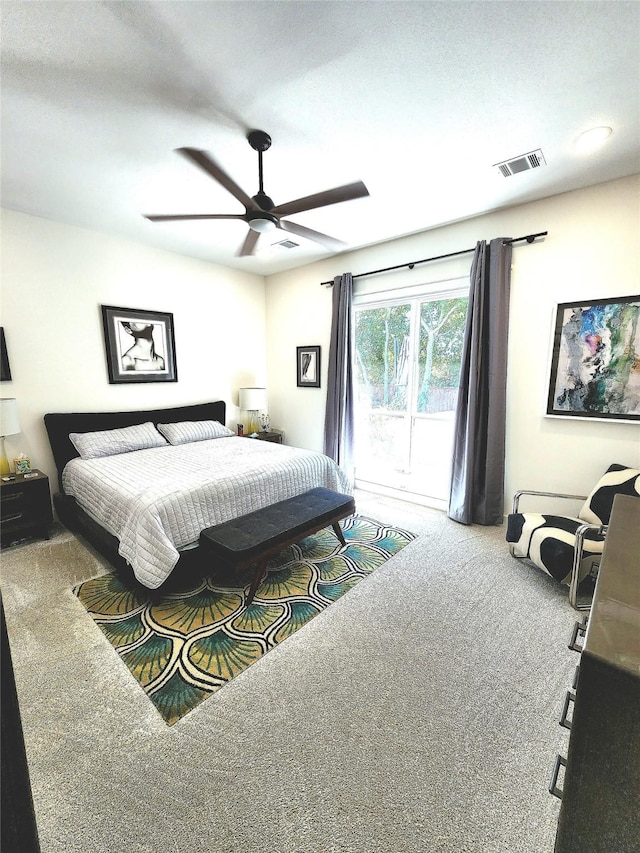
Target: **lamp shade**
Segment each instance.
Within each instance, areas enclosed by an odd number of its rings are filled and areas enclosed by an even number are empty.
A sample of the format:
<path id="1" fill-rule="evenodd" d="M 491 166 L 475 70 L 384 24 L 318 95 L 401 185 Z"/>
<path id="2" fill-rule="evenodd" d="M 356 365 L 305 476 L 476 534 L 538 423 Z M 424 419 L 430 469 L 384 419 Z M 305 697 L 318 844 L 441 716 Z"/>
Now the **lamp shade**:
<path id="1" fill-rule="evenodd" d="M 17 434 L 21 432 L 21 430 L 18 413 L 17 400 L 14 398 L 0 398 L 0 435 L 5 436 Z"/>
<path id="2" fill-rule="evenodd" d="M 247 411 L 258 411 L 266 408 L 266 389 L 253 387 L 251 388 L 239 388 L 239 409 Z"/>

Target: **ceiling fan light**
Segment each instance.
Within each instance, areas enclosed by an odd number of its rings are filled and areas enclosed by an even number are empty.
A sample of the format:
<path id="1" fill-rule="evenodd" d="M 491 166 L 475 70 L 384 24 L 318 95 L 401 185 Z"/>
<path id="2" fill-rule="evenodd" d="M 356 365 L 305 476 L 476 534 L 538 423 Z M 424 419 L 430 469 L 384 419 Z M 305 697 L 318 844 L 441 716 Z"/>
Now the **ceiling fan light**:
<path id="1" fill-rule="evenodd" d="M 575 141 L 576 148 L 583 152 L 590 152 L 600 147 L 612 133 L 612 128 L 607 126 L 598 126 L 585 131 L 578 136 Z"/>
<path id="2" fill-rule="evenodd" d="M 250 220 L 248 224 L 251 229 L 259 233 L 266 233 L 275 230 L 277 224 L 272 219 L 268 218 L 255 217 Z"/>

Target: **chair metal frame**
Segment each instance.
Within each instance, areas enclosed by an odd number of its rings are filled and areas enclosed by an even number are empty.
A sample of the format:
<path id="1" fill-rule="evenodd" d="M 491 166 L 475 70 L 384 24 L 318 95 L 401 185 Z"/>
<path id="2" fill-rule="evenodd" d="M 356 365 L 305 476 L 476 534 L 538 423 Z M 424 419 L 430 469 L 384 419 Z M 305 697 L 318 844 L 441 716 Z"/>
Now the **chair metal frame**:
<path id="1" fill-rule="evenodd" d="M 594 531 L 606 537 L 608 526 L 604 525 L 584 523 L 577 528 L 575 535 L 575 541 L 573 562 L 569 587 L 569 600 L 572 607 L 577 611 L 590 610 L 591 604 L 578 605 L 577 600 L 578 583 L 580 566 L 583 556 L 584 540 L 588 531 Z M 520 499 L 523 495 L 575 500 L 573 501 L 585 501 L 587 496 L 532 490 L 520 490 L 514 493 L 512 513 L 520 513 L 519 506 Z M 509 542 L 509 552 L 517 559 L 528 559 L 514 554 L 514 544 Z"/>

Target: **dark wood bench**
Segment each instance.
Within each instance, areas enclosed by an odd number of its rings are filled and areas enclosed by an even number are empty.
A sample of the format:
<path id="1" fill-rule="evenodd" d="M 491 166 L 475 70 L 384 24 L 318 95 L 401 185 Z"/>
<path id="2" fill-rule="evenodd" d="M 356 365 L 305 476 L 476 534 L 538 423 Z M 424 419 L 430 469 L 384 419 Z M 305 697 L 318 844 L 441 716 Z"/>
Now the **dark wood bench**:
<path id="1" fill-rule="evenodd" d="M 355 501 L 351 496 L 334 492 L 323 488 L 316 488 L 302 494 L 201 531 L 199 544 L 204 554 L 239 570 L 255 564 L 256 568 L 254 577 L 246 599 L 246 604 L 250 604 L 263 577 L 268 559 L 285 548 L 330 525 L 343 546 L 346 542 L 338 521 L 355 512 Z"/>

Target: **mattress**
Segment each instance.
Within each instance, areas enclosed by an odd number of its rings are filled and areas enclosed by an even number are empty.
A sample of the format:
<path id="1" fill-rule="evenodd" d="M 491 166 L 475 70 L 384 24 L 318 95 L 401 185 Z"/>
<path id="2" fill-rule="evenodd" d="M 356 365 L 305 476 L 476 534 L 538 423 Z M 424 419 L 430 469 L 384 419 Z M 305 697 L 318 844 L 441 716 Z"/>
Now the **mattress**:
<path id="1" fill-rule="evenodd" d="M 233 436 L 172 446 L 157 447 L 94 459 L 73 459 L 66 464 L 62 476 L 63 491 L 74 498 L 86 512 L 119 540 L 119 553 L 131 566 L 137 580 L 149 588 L 156 588 L 164 582 L 177 563 L 180 550 L 196 545 L 203 529 L 318 487 L 350 494 L 348 478 L 335 462 L 323 454 L 273 443 Z"/>

